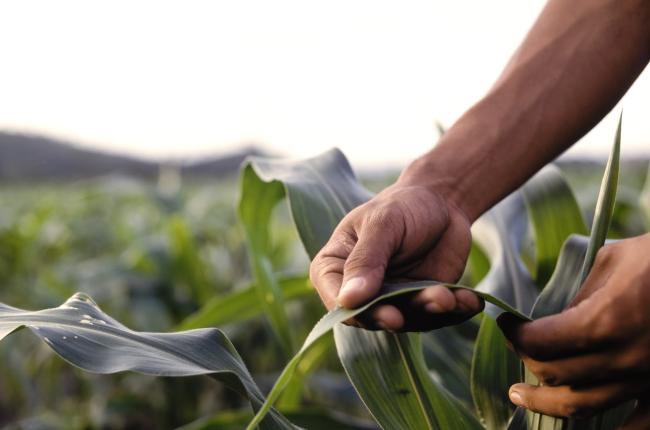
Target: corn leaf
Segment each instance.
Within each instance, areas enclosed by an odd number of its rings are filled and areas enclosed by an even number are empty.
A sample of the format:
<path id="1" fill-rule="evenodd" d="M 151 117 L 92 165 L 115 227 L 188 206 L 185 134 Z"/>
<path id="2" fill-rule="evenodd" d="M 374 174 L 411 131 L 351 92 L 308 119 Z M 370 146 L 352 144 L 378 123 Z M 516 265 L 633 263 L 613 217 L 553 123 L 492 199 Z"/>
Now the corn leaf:
<path id="1" fill-rule="evenodd" d="M 188 330 L 198 328 L 220 326 L 243 321 L 263 314 L 265 309 L 258 297 L 258 288 L 251 284 L 245 288 L 230 292 L 223 296 L 216 296 L 211 299 L 195 313 L 189 316 L 178 326 L 178 330 Z M 307 277 L 303 275 L 279 277 L 277 282 L 282 292 L 284 300 L 288 301 L 313 294 L 313 289 L 310 285 Z"/>
<path id="2" fill-rule="evenodd" d="M 447 391 L 460 400 L 467 406 L 473 409 L 473 401 L 471 392 L 468 382 L 468 376 L 471 371 L 474 339 L 476 338 L 476 333 L 469 333 L 468 337 L 464 332 L 465 327 L 451 326 L 431 331 L 427 333 L 422 333 L 422 347 L 425 361 L 435 381 L 439 382 Z M 464 324 L 471 325 L 472 331 L 478 331 L 478 324 L 471 320 Z"/>
<path id="3" fill-rule="evenodd" d="M 309 348 L 301 359 L 291 379 L 283 391 L 282 395 L 278 400 L 277 407 L 283 410 L 292 409 L 296 409 L 300 407 L 303 393 L 307 385 L 309 376 L 317 369 L 328 356 L 327 352 L 334 346 L 334 337 L 330 334 L 322 337 L 310 348 Z"/>
<path id="4" fill-rule="evenodd" d="M 598 250 L 602 247 L 605 242 L 613 214 L 617 190 L 619 171 L 620 147 L 622 120 L 622 115 L 619 121 L 613 146 L 606 166 L 599 193 L 591 229 L 590 238 L 586 255 L 578 281 L 580 285 L 584 282 L 593 265 Z"/>
<path id="5" fill-rule="evenodd" d="M 537 285 L 545 285 L 551 277 L 562 247 L 567 238 L 572 234 L 588 235 L 588 231 L 579 206 L 574 194 L 558 168 L 554 165 L 549 165 L 544 168 L 523 186 L 521 190 L 525 201 L 534 235 L 536 272 L 535 277 Z"/>
<path id="6" fill-rule="evenodd" d="M 536 298 L 538 291 L 525 266 L 520 257 L 522 246 L 522 242 L 527 230 L 527 219 L 523 197 L 518 191 L 509 196 L 480 218 L 472 227 L 472 235 L 474 240 L 484 251 L 490 261 L 490 270 L 483 280 L 477 285 L 476 290 L 497 298 L 525 314 L 529 312 Z M 502 312 L 502 308 L 494 305 L 486 305 L 485 313 L 495 318 Z"/>
<path id="7" fill-rule="evenodd" d="M 406 294 L 413 294 L 435 285 L 443 285 L 452 289 L 462 288 L 474 291 L 470 288 L 462 286 L 431 281 L 422 281 L 399 284 L 385 284 L 381 294 L 376 298 L 356 309 L 347 309 L 338 307 L 324 315 L 314 327 L 298 352 L 289 362 L 278 378 L 273 388 L 267 397 L 265 404 L 258 412 L 255 418 L 249 425 L 248 429 L 254 428 L 260 421 L 281 394 L 291 378 L 302 357 L 316 341 L 333 330 L 335 326 L 367 310 L 378 303 Z M 504 302 L 488 294 L 481 292 L 475 292 L 481 297 L 505 311 L 509 312 L 525 320 L 530 319 Z M 380 336 L 382 333 L 368 332 L 358 328 L 357 331 L 365 334 Z M 413 381 L 404 381 L 404 385 L 412 387 Z M 416 397 L 415 401 L 419 404 L 423 401 Z M 448 414 L 453 415 L 457 413 L 449 410 Z M 356 387 L 362 390 L 366 387 Z M 420 364 L 421 360 L 413 363 Z M 408 336 L 406 333 L 399 336 Z M 359 336 L 357 341 L 362 342 Z M 364 400 L 363 394 L 359 393 Z M 416 374 L 414 369 L 412 375 Z M 337 341 L 337 348 L 340 346 Z M 405 395 L 413 392 L 409 391 Z"/>
<path id="8" fill-rule="evenodd" d="M 302 242 L 312 259 L 328 239 L 335 227 L 348 211 L 372 197 L 357 181 L 346 159 L 339 150 L 331 150 L 320 156 L 301 162 L 252 158 L 244 170 L 256 172 L 260 181 L 270 184 L 283 183 L 290 206 L 291 212 Z M 439 411 L 450 418 L 430 415 L 434 409 L 416 384 L 421 383 L 427 384 L 427 390 L 438 389 L 440 397 L 448 395 L 441 386 L 432 383 L 429 378 L 424 382 L 413 380 L 413 375 L 422 375 L 427 373 L 420 351 L 403 348 L 407 344 L 408 334 L 390 334 L 393 339 L 390 348 L 397 349 L 401 344 L 403 353 L 421 355 L 408 357 L 393 365 L 397 368 L 407 366 L 408 370 L 390 375 L 405 388 L 402 401 L 410 403 L 412 410 L 420 410 L 420 417 L 427 417 L 417 424 L 423 428 L 429 428 L 437 422 L 454 422 L 450 428 L 467 428 L 462 404 L 454 399 L 448 403 L 456 406 Z M 380 301 L 403 294 L 411 294 L 438 283 L 428 282 L 385 285 L 380 296 L 359 309 L 351 310 L 338 308 L 328 313 L 317 323 L 299 351 L 284 369 L 270 393 L 264 406 L 249 425 L 252 429 L 264 415 L 266 411 L 277 399 L 291 378 L 302 356 L 317 339 L 333 330 L 335 326 L 365 310 Z M 344 350 L 350 345 L 371 350 L 387 335 L 379 333 L 366 333 L 359 330 L 347 330 L 343 335 L 335 336 L 340 357 L 354 356 Z M 381 404 L 376 398 L 384 398 L 391 393 L 379 391 L 353 380 L 353 384 L 368 407 Z M 373 359 L 365 362 L 367 375 L 374 375 L 378 378 L 384 373 L 389 374 L 384 366 L 386 362 L 380 355 L 374 355 Z M 478 293 L 488 301 L 525 319 L 528 318 L 504 301 L 483 292 Z M 352 361 L 344 360 L 342 364 L 352 379 L 360 372 L 348 371 Z M 371 409 L 371 413 L 378 419 L 384 416 L 381 410 Z M 464 288 L 460 286 L 449 286 L 453 288 Z"/>
<path id="9" fill-rule="evenodd" d="M 105 374 L 127 371 L 159 376 L 186 376 L 207 374 L 220 381 L 236 392 L 248 398 L 255 412 L 263 404 L 264 396 L 253 380 L 241 358 L 228 338 L 219 329 L 205 329 L 174 333 L 146 333 L 132 331 L 107 315 L 86 295 L 76 294 L 59 307 L 37 311 L 27 311 L 0 304 L 0 339 L 25 326 L 65 360 L 71 364 L 89 372 Z M 276 411 L 272 409 L 260 424 L 260 429 L 298 429 Z"/>
<path id="10" fill-rule="evenodd" d="M 521 259 L 522 239 L 525 235 L 526 218 L 528 217 L 535 237 L 537 283 L 543 283 L 555 266 L 562 245 L 571 233 L 585 233 L 586 229 L 579 207 L 571 190 L 558 169 L 552 165 L 545 168 L 514 193 L 494 208 L 474 226 L 474 235 L 484 247 L 491 250 L 491 270 L 477 288 L 503 297 L 503 291 L 509 293 L 519 309 L 529 312 L 537 294 L 537 289 Z M 508 388 L 520 379 L 521 360 L 506 346 L 506 340 L 496 323 L 493 313 L 489 312 L 483 317 L 475 345 L 471 377 L 471 384 L 474 402 L 487 429 L 501 429 L 506 428 L 512 416 L 514 408 L 508 397 Z"/>
<path id="11" fill-rule="evenodd" d="M 475 287 L 479 291 L 484 291 L 502 299 L 523 312 L 529 312 L 538 293 L 537 288 L 521 259 L 522 238 L 526 236 L 527 218 L 522 192 L 516 191 L 479 219 L 471 229 L 475 242 L 485 251 L 490 261 L 490 270 L 483 280 Z M 521 363 L 517 355 L 507 348 L 505 338 L 496 323 L 496 317 L 502 312 L 502 308 L 492 305 L 488 305 L 482 319 L 478 335 L 475 342 L 470 379 L 473 399 L 484 425 L 489 429 L 500 429 L 505 428 L 514 410 L 508 396 L 508 387 L 519 380 Z"/>
<path id="12" fill-rule="evenodd" d="M 480 425 L 473 415 L 456 399 L 432 380 L 423 361 L 419 334 L 404 334 L 398 335 L 386 332 L 372 332 L 338 324 L 334 328 L 335 338 L 339 355 L 349 378 L 360 393 L 374 392 L 378 394 L 362 396 L 364 402 L 383 429 L 481 429 Z M 374 363 L 385 372 L 377 372 L 375 366 L 368 366 L 368 363 Z M 412 395 L 417 398 L 418 402 L 411 401 Z M 416 359 L 420 362 L 410 362 Z"/>
<path id="13" fill-rule="evenodd" d="M 604 245 L 612 216 L 616 197 L 619 169 L 621 124 L 620 118 L 613 145 L 602 180 L 589 239 L 573 236 L 564 245 L 556 270 L 535 304 L 531 314 L 532 318 L 539 318 L 560 312 L 568 307 L 582 285 L 592 267 L 598 250 Z M 594 418 L 589 420 L 559 419 L 529 412 L 527 420 L 530 428 L 542 430 L 551 429 L 606 429 L 613 428 L 621 424 L 625 416 L 629 406 L 624 405 Z M 537 380 L 531 372 L 525 372 L 525 382 L 532 384 L 538 384 Z"/>
<path id="14" fill-rule="evenodd" d="M 271 263 L 271 258 L 272 251 L 269 224 L 273 210 L 284 197 L 284 189 L 281 183 L 276 181 L 267 183 L 261 180 L 249 166 L 244 168 L 241 177 L 241 194 L 238 209 L 239 217 L 244 229 L 251 269 L 258 298 L 272 327 L 286 354 L 290 356 L 293 351 L 293 336 L 285 310 L 284 297 Z"/>

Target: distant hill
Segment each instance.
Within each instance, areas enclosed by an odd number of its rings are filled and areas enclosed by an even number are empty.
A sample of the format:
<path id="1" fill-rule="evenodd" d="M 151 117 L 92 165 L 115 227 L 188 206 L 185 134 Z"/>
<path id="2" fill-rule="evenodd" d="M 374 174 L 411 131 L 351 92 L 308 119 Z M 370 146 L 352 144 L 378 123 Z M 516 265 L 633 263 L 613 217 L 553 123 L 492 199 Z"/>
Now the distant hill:
<path id="1" fill-rule="evenodd" d="M 161 162 L 143 160 L 128 156 L 80 148 L 70 143 L 41 136 L 4 132 L 0 132 L 0 180 L 8 181 L 51 180 L 76 180 L 108 175 L 123 175 L 137 178 L 154 179 L 158 176 Z M 221 177 L 236 174 L 241 163 L 248 155 L 260 155 L 264 153 L 254 147 L 248 147 L 241 151 L 224 156 L 189 162 L 173 161 L 164 162 L 165 165 L 177 164 L 184 177 Z"/>
<path id="2" fill-rule="evenodd" d="M 236 152 L 216 157 L 208 157 L 207 159 L 183 164 L 181 168 L 181 174 L 185 177 L 221 177 L 231 175 L 238 172 L 240 166 L 247 156 L 264 156 L 268 154 L 253 146 L 248 146 Z"/>

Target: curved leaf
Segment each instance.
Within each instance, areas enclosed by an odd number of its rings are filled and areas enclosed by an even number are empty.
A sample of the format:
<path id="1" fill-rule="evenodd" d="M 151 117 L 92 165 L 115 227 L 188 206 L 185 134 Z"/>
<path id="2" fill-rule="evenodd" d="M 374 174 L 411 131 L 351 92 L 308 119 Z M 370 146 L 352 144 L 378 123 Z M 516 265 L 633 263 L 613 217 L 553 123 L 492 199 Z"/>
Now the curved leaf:
<path id="1" fill-rule="evenodd" d="M 415 334 L 401 335 L 385 332 L 376 333 L 339 324 L 333 328 L 341 361 L 346 363 L 345 370 L 354 386 L 363 385 L 363 391 L 377 393 L 376 395 L 363 397 L 364 402 L 383 429 L 482 429 L 476 419 L 458 400 L 436 385 L 428 374 L 424 362 L 414 363 L 409 360 L 422 360 L 422 353 L 419 351 L 421 336 Z M 368 361 L 377 361 L 384 372 L 378 374 L 372 367 L 366 366 Z M 419 402 L 411 402 L 409 396 L 414 396 Z M 402 381 L 412 381 L 406 386 Z M 356 336 L 349 336 L 354 329 Z"/>
<path id="2" fill-rule="evenodd" d="M 216 296 L 211 299 L 195 313 L 189 316 L 178 326 L 178 330 L 183 330 L 231 324 L 249 319 L 264 313 L 264 307 L 258 297 L 258 288 L 254 285 L 250 285 L 245 288 L 231 292 L 223 296 Z M 278 278 L 277 282 L 282 292 L 283 298 L 287 301 L 313 294 L 313 290 L 307 277 L 298 275 L 288 277 Z"/>
<path id="3" fill-rule="evenodd" d="M 523 197 L 521 191 L 515 191 L 478 220 L 472 228 L 473 237 L 479 246 L 486 250 L 490 264 L 490 270 L 477 286 L 475 290 L 488 292 L 506 301 L 525 313 L 529 312 L 538 293 L 538 290 L 521 258 L 522 239 L 525 235 L 528 221 Z M 481 419 L 488 429 L 501 429 L 506 426 L 514 410 L 508 396 L 508 387 L 520 379 L 520 361 L 516 354 L 507 347 L 505 338 L 496 324 L 496 318 L 504 309 L 491 305 L 487 305 L 474 346 L 470 378 L 472 395 Z"/>
<path id="4" fill-rule="evenodd" d="M 59 307 L 37 311 L 26 311 L 0 304 L 0 340 L 24 326 L 41 339 L 60 356 L 71 364 L 89 372 L 105 374 L 127 371 L 159 376 L 184 376 L 208 374 L 250 400 L 253 410 L 257 411 L 264 401 L 264 397 L 232 344 L 219 329 L 205 329 L 174 333 L 145 333 L 132 331 L 101 311 L 97 305 L 86 295 L 76 294 Z M 297 428 L 275 410 L 271 410 L 264 420 L 260 422 L 260 429 L 293 429 Z"/>
<path id="5" fill-rule="evenodd" d="M 335 227 L 348 211 L 368 200 L 372 196 L 356 180 L 350 166 L 341 152 L 335 149 L 318 157 L 298 162 L 292 161 L 251 158 L 245 169 L 252 169 L 262 181 L 272 185 L 280 181 L 284 184 L 293 218 L 302 242 L 312 259 L 328 239 Z M 363 311 L 377 302 L 402 294 L 414 293 L 437 282 L 421 282 L 395 285 L 385 285 L 381 296 L 359 309 L 351 310 L 338 308 L 325 315 L 315 326 L 298 353 L 284 369 L 270 393 L 264 406 L 248 427 L 251 428 L 259 422 L 268 407 L 274 403 L 286 385 L 303 355 L 316 339 L 332 330 L 338 324 Z M 359 330 L 348 330 L 342 336 L 351 338 L 343 342 L 341 336 L 337 336 L 337 348 L 341 357 L 351 357 L 345 350 L 349 344 L 369 349 L 379 341 L 380 333 L 363 333 Z M 421 411 L 424 416 L 432 411 L 429 405 L 424 405 L 413 380 L 407 378 L 398 382 L 410 388 L 405 392 L 404 401 L 411 402 L 412 407 Z M 373 400 L 388 394 L 366 389 L 362 384 L 354 384 L 360 395 L 368 407 L 381 403 Z M 477 292 L 488 301 L 527 320 L 525 315 L 498 298 L 483 292 Z M 425 374 L 422 357 L 408 357 L 404 361 L 411 371 L 407 374 Z M 366 360 L 366 372 L 373 372 L 378 377 L 384 372 L 383 361 L 379 355 L 372 360 Z M 406 334 L 394 334 L 395 342 L 391 343 L 393 349 L 405 344 Z M 450 408 L 443 412 L 451 416 L 461 413 Z M 351 365 L 350 361 L 344 359 L 342 363 L 347 370 Z M 370 410 L 376 417 L 381 416 L 381 411 Z M 407 353 L 421 354 L 421 351 L 403 350 Z M 434 423 L 434 418 L 428 417 L 428 424 Z M 463 288 L 458 285 L 451 288 Z M 437 390 L 444 390 L 436 385 Z"/>
<path id="6" fill-rule="evenodd" d="M 274 207 L 284 198 L 284 189 L 281 183 L 274 181 L 268 183 L 261 180 L 250 166 L 245 166 L 241 175 L 241 194 L 238 209 L 239 216 L 244 228 L 250 264 L 258 297 L 267 317 L 286 354 L 289 356 L 294 350 L 292 333 L 284 306 L 284 299 L 282 291 L 274 274 L 270 258 L 272 251 L 270 241 L 269 224 Z"/>
<path id="7" fill-rule="evenodd" d="M 307 337 L 303 345 L 296 355 L 292 358 L 280 375 L 262 407 L 247 429 L 253 429 L 260 421 L 275 402 L 286 386 L 305 352 L 320 338 L 333 330 L 335 326 L 350 319 L 379 303 L 401 295 L 417 293 L 430 286 L 441 285 L 454 289 L 462 288 L 473 291 L 471 288 L 432 281 L 423 281 L 392 285 L 386 284 L 383 289 L 384 293 L 359 308 L 349 309 L 338 307 L 324 315 L 318 322 Z M 502 301 L 482 292 L 475 292 L 481 297 L 504 310 L 526 320 L 530 319 Z M 379 332 L 366 332 L 362 335 L 384 336 Z M 357 345 L 371 347 L 371 345 L 366 345 L 357 338 Z M 412 385 L 412 382 L 406 382 L 405 385 Z M 448 410 L 449 415 L 456 411 Z M 405 333 L 400 336 L 407 336 Z M 362 396 L 365 402 L 366 397 Z M 359 329 L 355 331 L 363 331 Z"/>
<path id="8" fill-rule="evenodd" d="M 294 222 L 298 230 L 302 243 L 312 259 L 327 240 L 338 223 L 350 210 L 368 200 L 372 196 L 357 181 L 349 164 L 341 152 L 335 149 L 314 158 L 298 162 L 252 158 L 248 166 L 256 172 L 261 180 L 269 184 L 280 181 L 284 184 Z M 301 356 L 310 346 L 309 337 L 300 352 L 287 367 L 276 384 L 277 390 L 273 390 L 269 396 L 270 404 L 274 401 L 274 395 L 283 389 Z M 348 332 L 347 337 L 354 339 L 352 343 L 370 346 L 371 341 L 357 332 Z M 356 389 L 364 399 L 378 395 L 357 384 Z M 367 363 L 368 367 L 373 366 L 376 373 L 380 373 L 382 369 L 377 367 L 378 361 Z M 419 405 L 416 395 L 408 395 L 408 401 Z M 337 341 L 337 348 L 340 352 L 346 342 Z M 331 330 L 336 323 L 332 323 L 326 331 Z M 413 382 L 405 380 L 406 385 Z M 282 380 L 286 375 L 287 381 Z M 342 364 L 346 366 L 345 359 Z M 371 334 L 370 337 L 379 335 Z"/>
<path id="9" fill-rule="evenodd" d="M 579 290 L 591 269 L 597 253 L 605 242 L 615 203 L 619 169 L 621 124 L 620 118 L 614 142 L 602 180 L 589 239 L 571 236 L 564 245 L 556 270 L 535 304 L 531 314 L 532 318 L 540 318 L 549 315 L 558 313 L 567 308 Z M 529 427 L 537 430 L 556 429 L 590 428 L 601 429 L 615 427 L 603 427 L 604 419 L 609 423 L 620 425 L 627 411 L 627 406 L 623 405 L 597 417 L 589 420 L 564 420 L 528 412 Z M 525 382 L 536 385 L 538 381 L 531 372 L 525 371 Z"/>
<path id="10" fill-rule="evenodd" d="M 425 361 L 434 380 L 439 382 L 445 389 L 468 406 L 473 407 L 473 401 L 467 377 L 470 373 L 475 335 L 470 338 L 465 337 L 457 326 L 439 328 L 421 335 L 421 340 Z M 478 323 L 475 328 L 478 332 Z M 472 320 L 467 324 L 473 324 Z"/>
<path id="11" fill-rule="evenodd" d="M 522 187 L 522 191 L 530 219 L 535 241 L 536 280 L 539 285 L 545 285 L 551 277 L 562 247 L 567 238 L 572 234 L 588 235 L 588 231 L 578 203 L 569 185 L 562 175 L 561 171 L 555 165 L 548 165 L 537 174 Z"/>
<path id="12" fill-rule="evenodd" d="M 484 250 L 490 261 L 490 270 L 483 280 L 476 286 L 476 291 L 484 292 L 503 301 L 523 314 L 528 314 L 536 298 L 538 291 L 534 283 L 521 259 L 522 239 L 525 235 L 527 227 L 527 219 L 523 198 L 520 192 L 516 191 L 502 201 L 476 221 L 472 227 L 472 235 L 477 244 Z M 495 318 L 503 311 L 497 306 L 486 305 L 485 312 Z"/>

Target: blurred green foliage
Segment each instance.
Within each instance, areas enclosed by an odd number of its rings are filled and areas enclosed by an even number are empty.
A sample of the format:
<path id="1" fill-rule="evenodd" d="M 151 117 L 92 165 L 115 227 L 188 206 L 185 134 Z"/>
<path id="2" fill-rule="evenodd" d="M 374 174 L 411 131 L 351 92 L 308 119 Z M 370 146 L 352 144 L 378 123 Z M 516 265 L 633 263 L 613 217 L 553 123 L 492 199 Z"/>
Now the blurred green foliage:
<path id="1" fill-rule="evenodd" d="M 155 184 L 112 176 L 71 183 L 0 184 L 0 301 L 27 310 L 58 306 L 76 291 L 89 293 L 107 313 L 134 329 L 145 331 L 168 331 L 200 321 L 211 321 L 205 310 L 219 305 L 214 298 L 228 297 L 251 288 L 251 277 L 243 230 L 236 219 L 237 181 L 183 183 L 180 187 L 168 189 Z M 47 346 L 30 336 L 10 336 L 0 351 L 0 426 L 10 429 L 174 428 L 228 409 L 241 421 L 244 400 L 208 378 L 154 378 L 133 374 L 102 376 L 83 373 L 61 361 Z M 286 358 L 262 317 L 250 311 L 251 319 L 219 327 L 227 332 L 263 389 L 269 388 Z M 366 418 L 366 413 L 344 375 L 331 347 L 317 372 L 305 381 L 304 402 Z M 272 270 L 288 279 L 297 279 L 293 288 L 304 290 L 300 280 L 309 265 L 292 226 L 285 205 L 278 206 L 272 219 Z M 613 237 L 626 237 L 644 231 L 645 225 L 638 199 L 646 176 L 647 165 L 622 165 L 619 199 L 611 232 Z M 592 213 L 594 202 L 589 200 L 599 185 L 602 164 L 561 164 L 586 214 Z M 302 340 L 323 311 L 315 294 L 303 296 L 297 304 L 290 295 L 289 314 L 297 340 Z M 376 175 L 367 182 L 371 189 L 380 190 L 392 177 Z M 480 278 L 471 273 L 472 284 Z"/>

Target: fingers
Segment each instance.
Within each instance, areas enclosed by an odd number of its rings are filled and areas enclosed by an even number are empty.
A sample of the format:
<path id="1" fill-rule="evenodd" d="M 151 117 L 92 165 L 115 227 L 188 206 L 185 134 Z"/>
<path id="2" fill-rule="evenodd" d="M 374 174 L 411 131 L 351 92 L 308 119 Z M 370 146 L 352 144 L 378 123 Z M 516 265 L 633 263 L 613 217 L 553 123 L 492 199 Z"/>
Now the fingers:
<path id="1" fill-rule="evenodd" d="M 392 255 L 399 246 L 399 239 L 404 235 L 403 224 L 397 221 L 399 217 L 391 216 L 389 212 L 380 212 L 380 216 L 371 217 L 364 221 L 359 233 L 357 242 L 345 261 L 343 272 L 343 283 L 336 300 L 342 306 L 348 308 L 354 308 L 364 304 L 377 294 L 383 282 L 387 265 Z"/>
<path id="2" fill-rule="evenodd" d="M 529 357 L 523 356 L 522 358 L 526 367 L 539 379 L 542 384 L 551 386 L 564 385 L 576 385 L 613 380 L 618 380 L 631 374 L 630 370 L 628 369 L 619 357 L 610 355 L 609 353 L 599 353 L 576 356 L 569 358 L 547 361 L 545 362 L 534 360 Z"/>
<path id="3" fill-rule="evenodd" d="M 462 216 L 453 216 L 449 218 L 449 223 L 434 247 L 423 257 L 420 263 L 409 272 L 409 276 L 422 279 L 433 279 L 443 282 L 456 282 L 460 277 L 464 270 L 471 246 L 471 238 L 470 225 L 467 219 Z"/>
<path id="4" fill-rule="evenodd" d="M 414 305 L 423 307 L 428 312 L 435 314 L 446 313 L 456 311 L 473 315 L 480 312 L 484 307 L 484 301 L 475 294 L 468 290 L 462 289 L 452 290 L 441 285 L 430 287 L 417 294 L 413 301 Z"/>
<path id="5" fill-rule="evenodd" d="M 346 258 L 354 247 L 355 240 L 351 231 L 345 226 L 340 226 L 332 235 L 329 242 L 325 245 L 314 259 L 310 266 L 310 280 L 315 287 L 322 301 L 328 310 L 333 309 L 337 304 L 336 299 L 340 289 L 343 276 L 343 270 Z"/>
<path id="6" fill-rule="evenodd" d="M 458 304 L 457 297 L 450 289 L 440 285 L 429 287 L 417 294 L 413 300 L 413 304 L 417 306 L 422 306 L 427 311 L 431 313 L 440 313 L 451 312 L 457 308 Z"/>
<path id="7" fill-rule="evenodd" d="M 647 388 L 647 381 L 632 380 L 601 385 L 596 387 L 579 389 L 566 386 L 553 387 L 545 386 L 536 386 L 525 384 L 516 384 L 511 387 L 509 394 L 510 399 L 515 405 L 526 408 L 534 412 L 556 417 L 584 418 L 628 400 L 636 397 Z"/>
<path id="8" fill-rule="evenodd" d="M 518 352 L 537 360 L 546 360 L 565 357 L 595 350 L 607 344 L 610 340 L 605 336 L 601 336 L 597 326 L 593 326 L 597 319 L 594 315 L 596 307 L 590 306 L 592 300 L 585 300 L 579 304 L 560 313 L 529 322 L 524 322 L 510 313 L 505 313 L 500 316 L 497 321 L 504 334 Z"/>
<path id="9" fill-rule="evenodd" d="M 484 308 L 485 304 L 484 300 L 472 292 L 468 290 L 464 289 L 452 290 L 455 296 L 458 304 L 457 307 L 460 312 L 465 313 L 470 317 L 475 315 L 481 312 Z"/>
<path id="10" fill-rule="evenodd" d="M 450 216 L 444 207 L 432 206 L 432 196 L 428 191 L 425 195 L 415 195 L 425 203 L 405 205 L 405 195 L 386 197 L 383 202 L 375 201 L 355 209 L 341 222 L 327 244 L 315 258 L 310 268 L 310 277 L 328 310 L 338 305 L 348 308 L 356 308 L 376 297 L 380 290 L 390 264 L 389 277 L 404 279 L 436 279 L 445 282 L 455 281 L 463 272 L 471 241 L 468 221 L 462 214 Z M 358 316 L 355 321 L 367 328 L 381 328 L 393 331 L 410 330 L 426 330 L 464 321 L 483 309 L 484 301 L 470 291 L 451 291 L 443 287 L 423 291 L 419 296 L 412 295 L 393 299 Z"/>
<path id="11" fill-rule="evenodd" d="M 370 329 L 379 328 L 395 332 L 404 331 L 427 331 L 446 326 L 460 323 L 470 318 L 482 309 L 482 303 L 475 294 L 470 291 L 465 291 L 458 294 L 458 290 L 451 290 L 443 286 L 433 286 L 425 289 L 417 294 L 401 296 L 390 299 L 390 304 L 382 304 L 369 311 L 370 319 L 363 314 L 359 316 L 365 327 Z"/>
<path id="12" fill-rule="evenodd" d="M 389 331 L 398 331 L 403 327 L 405 322 L 402 313 L 397 307 L 390 305 L 379 305 L 373 312 L 373 317 L 377 326 L 381 329 Z"/>

